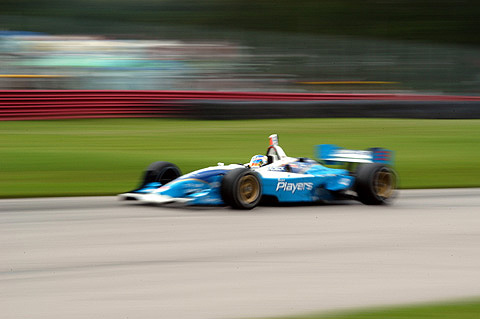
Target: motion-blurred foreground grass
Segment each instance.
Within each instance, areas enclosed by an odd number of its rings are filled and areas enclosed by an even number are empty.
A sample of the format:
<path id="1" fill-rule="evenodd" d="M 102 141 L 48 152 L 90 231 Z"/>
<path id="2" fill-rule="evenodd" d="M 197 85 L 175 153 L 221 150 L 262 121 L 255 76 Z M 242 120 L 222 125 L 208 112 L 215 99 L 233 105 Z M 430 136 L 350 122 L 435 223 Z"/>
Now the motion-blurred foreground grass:
<path id="1" fill-rule="evenodd" d="M 277 319 L 433 319 L 477 319 L 480 312 L 480 300 L 475 300 L 459 302 L 443 303 L 409 306 L 401 306 L 389 308 L 383 308 L 344 312 L 333 313 L 329 314 L 316 314 L 301 316 L 278 317 Z"/>
<path id="2" fill-rule="evenodd" d="M 391 119 L 293 119 L 237 121 L 204 121 L 157 119 L 111 119 L 107 120 L 27 121 L 0 123 L 0 197 L 57 196 L 111 194 L 127 191 L 135 187 L 144 168 L 151 162 L 161 160 L 170 161 L 177 164 L 184 173 L 221 162 L 230 163 L 247 163 L 252 155 L 265 153 L 268 143 L 267 138 L 272 133 L 278 133 L 281 144 L 288 155 L 312 157 L 314 144 L 330 143 L 353 149 L 364 149 L 370 147 L 386 147 L 396 151 L 396 167 L 400 176 L 402 188 L 456 187 L 469 187 L 480 186 L 479 158 L 480 154 L 480 120 L 413 120 Z"/>

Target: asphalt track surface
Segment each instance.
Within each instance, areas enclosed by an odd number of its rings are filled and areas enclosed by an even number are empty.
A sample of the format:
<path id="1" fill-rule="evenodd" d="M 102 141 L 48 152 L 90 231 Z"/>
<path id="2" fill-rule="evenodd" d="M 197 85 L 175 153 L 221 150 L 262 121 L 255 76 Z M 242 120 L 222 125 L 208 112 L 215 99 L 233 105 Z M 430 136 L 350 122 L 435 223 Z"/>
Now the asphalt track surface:
<path id="1" fill-rule="evenodd" d="M 294 314 L 343 308 L 398 304 L 480 296 L 480 189 L 402 191 L 394 205 L 387 207 L 369 207 L 353 202 L 316 206 L 284 207 L 260 207 L 252 211 L 235 211 L 225 208 L 169 208 L 120 202 L 114 197 L 0 200 L 0 318 L 9 318 L 243 318 Z"/>

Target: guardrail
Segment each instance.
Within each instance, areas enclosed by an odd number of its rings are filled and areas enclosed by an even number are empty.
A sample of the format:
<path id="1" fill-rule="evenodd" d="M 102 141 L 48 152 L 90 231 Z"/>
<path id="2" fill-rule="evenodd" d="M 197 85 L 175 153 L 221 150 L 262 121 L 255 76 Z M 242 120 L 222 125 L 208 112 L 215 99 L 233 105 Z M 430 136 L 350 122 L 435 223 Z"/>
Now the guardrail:
<path id="1" fill-rule="evenodd" d="M 435 106 L 435 102 L 440 102 L 444 110 L 449 105 L 453 105 L 453 114 L 455 114 L 454 104 L 462 104 L 462 113 L 469 112 L 464 110 L 466 104 L 470 105 L 467 109 L 479 110 L 480 96 L 446 96 L 403 94 L 346 94 L 300 93 L 230 92 L 202 91 L 135 91 L 79 90 L 0 90 L 0 120 L 32 120 L 55 119 L 96 118 L 148 117 L 186 117 L 215 118 L 215 113 L 211 116 L 203 114 L 200 106 L 211 102 L 215 103 L 215 108 L 207 108 L 212 112 L 217 112 L 225 102 L 223 113 L 228 113 L 233 103 L 239 103 L 258 102 L 253 108 L 267 107 L 270 111 L 277 105 L 268 102 L 286 103 L 289 108 L 294 108 L 296 103 L 318 101 L 319 105 L 309 103 L 309 109 L 321 108 L 321 105 L 330 101 L 341 101 L 345 102 L 332 107 L 344 107 L 348 103 L 348 111 L 355 107 L 355 101 L 365 101 L 362 105 L 371 101 L 384 101 L 381 106 L 385 111 L 385 106 L 390 101 L 397 101 L 393 105 L 402 102 L 402 107 L 406 110 L 403 102 L 416 102 Z M 313 114 L 321 117 L 322 112 L 317 111 Z M 329 109 L 333 106 L 328 103 Z M 291 116 L 285 113 L 286 118 Z M 342 110 L 337 110 L 337 114 Z M 223 118 L 233 118 L 227 116 Z"/>

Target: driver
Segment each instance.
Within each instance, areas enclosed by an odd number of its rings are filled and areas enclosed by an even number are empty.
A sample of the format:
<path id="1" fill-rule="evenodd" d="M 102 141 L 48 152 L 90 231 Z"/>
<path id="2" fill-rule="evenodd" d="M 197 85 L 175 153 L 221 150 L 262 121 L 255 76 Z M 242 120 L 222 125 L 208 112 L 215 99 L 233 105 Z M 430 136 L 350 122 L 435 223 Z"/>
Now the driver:
<path id="1" fill-rule="evenodd" d="M 257 168 L 266 165 L 268 162 L 268 157 L 264 155 L 254 155 L 251 159 L 249 165 L 249 167 L 253 168 Z"/>

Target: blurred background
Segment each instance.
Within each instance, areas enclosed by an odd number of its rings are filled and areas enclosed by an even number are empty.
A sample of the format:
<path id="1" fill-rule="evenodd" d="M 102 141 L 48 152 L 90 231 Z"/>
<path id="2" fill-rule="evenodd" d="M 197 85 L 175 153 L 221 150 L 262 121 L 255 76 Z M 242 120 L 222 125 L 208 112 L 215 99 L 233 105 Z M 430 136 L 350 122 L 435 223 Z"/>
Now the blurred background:
<path id="1" fill-rule="evenodd" d="M 312 92 L 402 92 L 474 94 L 480 93 L 480 46 L 479 1 L 367 0 L 362 1 L 342 0 L 323 1 L 311 0 L 206 0 L 202 1 L 184 0 L 36 0 L 3 0 L 0 4 L 0 89 L 79 89 L 265 91 Z"/>
<path id="2" fill-rule="evenodd" d="M 445 296 L 457 296 L 479 291 L 478 253 L 479 217 L 467 211 L 478 209 L 477 191 L 441 192 L 424 202 L 426 192 L 404 197 L 394 208 L 342 213 L 342 205 L 303 215 L 292 215 L 292 221 L 305 220 L 292 226 L 283 212 L 262 214 L 265 218 L 283 220 L 286 228 L 279 230 L 251 215 L 241 231 L 227 228 L 238 223 L 238 216 L 219 212 L 213 220 L 206 210 L 161 212 L 155 207 L 123 210 L 107 200 L 5 201 L 1 198 L 114 195 L 134 189 L 148 164 L 158 160 L 176 163 L 184 173 L 220 163 L 246 163 L 255 154 L 265 153 L 270 133 L 278 133 L 282 147 L 291 156 L 313 156 L 314 144 L 329 143 L 352 149 L 382 147 L 393 150 L 401 188 L 451 188 L 480 187 L 480 0 L 0 0 L 0 228 L 0 255 L 4 260 L 0 273 L 0 306 L 3 318 L 71 317 L 72 309 L 77 317 L 108 309 L 102 317 L 139 316 L 154 318 L 172 308 L 165 296 L 178 296 L 182 312 L 185 306 L 184 296 L 203 295 L 214 304 L 232 305 L 232 312 L 243 309 L 256 316 L 247 298 L 236 298 L 231 292 L 246 291 L 255 304 L 304 313 L 300 300 L 324 295 L 335 304 L 360 305 L 363 300 L 397 300 L 399 293 L 422 301 L 436 291 L 446 291 Z M 451 307 L 381 313 L 376 318 L 411 318 L 478 319 L 480 304 L 476 298 L 474 305 L 459 310 Z M 186 311 L 194 317 L 209 316 L 208 303 Z M 199 238 L 200 249 L 186 250 L 185 258 L 177 253 Z M 314 285 L 307 289 L 287 286 L 294 282 Z M 178 269 L 193 270 L 187 276 L 170 274 Z M 346 282 L 356 285 L 364 296 L 359 298 Z M 269 290 L 287 291 L 275 301 Z M 332 294 L 323 280 L 331 281 L 338 290 Z M 141 255 L 131 254 L 139 244 L 146 249 Z M 168 276 L 150 278 L 149 269 Z M 390 284 L 391 277 L 401 282 L 397 289 Z M 204 228 L 201 220 L 221 228 Z M 366 222 L 363 232 L 354 220 Z M 267 282 L 254 281 L 265 273 Z M 347 318 L 366 318 L 363 312 Z M 301 234 L 316 234 L 312 241 Z M 441 215 L 426 214 L 427 208 Z M 112 219 L 103 211 L 112 209 Z M 258 247 L 243 246 L 256 241 Z M 334 224 L 342 230 L 331 232 Z"/>

